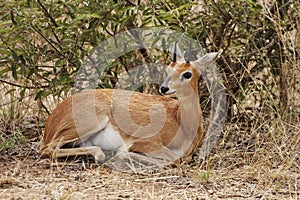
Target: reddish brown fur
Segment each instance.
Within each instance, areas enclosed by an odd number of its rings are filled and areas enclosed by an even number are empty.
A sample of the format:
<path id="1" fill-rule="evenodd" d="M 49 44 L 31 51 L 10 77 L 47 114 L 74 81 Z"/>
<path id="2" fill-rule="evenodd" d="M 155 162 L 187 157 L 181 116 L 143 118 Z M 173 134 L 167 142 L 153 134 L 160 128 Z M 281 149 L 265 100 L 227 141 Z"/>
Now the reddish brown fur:
<path id="1" fill-rule="evenodd" d="M 49 117 L 46 122 L 45 132 L 43 141 L 42 154 L 47 154 L 55 157 L 92 154 L 96 157 L 103 158 L 100 147 L 79 148 L 75 148 L 68 150 L 61 149 L 62 146 L 69 143 L 79 144 L 81 139 L 85 139 L 91 136 L 92 131 L 96 126 L 97 122 L 91 121 L 90 113 L 87 108 L 95 106 L 95 111 L 99 124 L 108 118 L 114 129 L 118 131 L 128 147 L 128 151 L 145 153 L 158 158 L 168 159 L 173 158 L 175 153 L 179 152 L 182 158 L 187 161 L 191 160 L 193 154 L 203 139 L 203 126 L 201 109 L 199 105 L 198 88 L 198 79 L 201 73 L 191 63 L 176 63 L 172 62 L 169 67 L 170 83 L 176 83 L 178 100 L 176 100 L 162 96 L 144 94 L 135 92 L 130 99 L 129 108 L 120 101 L 115 102 L 112 95 L 117 94 L 121 97 L 131 94 L 129 91 L 108 89 L 88 90 L 68 98 L 59 105 L 52 113 Z M 145 126 L 150 123 L 149 110 L 151 106 L 156 104 L 162 105 L 166 111 L 167 117 L 163 127 L 160 132 L 150 137 L 142 138 L 133 136 L 125 133 L 115 120 L 113 110 L 116 109 L 129 109 L 130 117 L 138 126 Z M 191 80 L 183 82 L 179 80 L 184 71 L 189 71 L 193 73 Z M 78 102 L 76 109 L 80 116 L 73 115 L 73 106 L 72 102 Z M 198 124 L 196 133 L 189 132 L 193 129 L 193 123 Z M 184 146 L 185 140 L 193 142 L 187 147 Z M 188 87 L 192 87 L 192 92 L 186 93 Z M 195 112 L 187 111 L 191 105 Z M 85 131 L 78 133 L 78 127 Z M 159 149 L 163 149 L 163 151 L 155 152 Z M 205 64 L 209 61 L 203 59 Z M 77 125 L 75 122 L 74 116 L 77 120 Z M 171 140 L 176 137 L 175 141 Z M 117 116 L 122 118 L 124 116 Z"/>

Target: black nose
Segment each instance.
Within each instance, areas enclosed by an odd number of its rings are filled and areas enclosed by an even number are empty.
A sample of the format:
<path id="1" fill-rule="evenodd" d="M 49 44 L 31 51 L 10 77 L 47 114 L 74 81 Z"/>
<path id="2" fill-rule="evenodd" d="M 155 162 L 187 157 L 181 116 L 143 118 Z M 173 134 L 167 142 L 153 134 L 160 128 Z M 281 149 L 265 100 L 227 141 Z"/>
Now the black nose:
<path id="1" fill-rule="evenodd" d="M 163 94 L 165 94 L 168 90 L 169 92 L 169 88 L 165 86 L 161 86 L 160 88 L 160 92 Z"/>

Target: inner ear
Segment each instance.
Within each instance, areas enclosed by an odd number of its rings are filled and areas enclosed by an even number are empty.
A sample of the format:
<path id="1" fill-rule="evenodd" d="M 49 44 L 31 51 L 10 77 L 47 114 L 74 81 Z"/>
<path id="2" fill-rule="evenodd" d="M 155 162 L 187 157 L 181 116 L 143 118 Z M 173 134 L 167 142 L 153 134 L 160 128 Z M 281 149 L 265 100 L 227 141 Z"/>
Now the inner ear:
<path id="1" fill-rule="evenodd" d="M 217 57 L 218 57 L 219 53 L 220 52 L 215 52 L 211 53 L 208 53 L 203 56 L 197 60 L 193 62 L 191 62 L 195 67 L 196 65 L 196 67 L 200 73 L 207 67 L 214 62 Z"/>

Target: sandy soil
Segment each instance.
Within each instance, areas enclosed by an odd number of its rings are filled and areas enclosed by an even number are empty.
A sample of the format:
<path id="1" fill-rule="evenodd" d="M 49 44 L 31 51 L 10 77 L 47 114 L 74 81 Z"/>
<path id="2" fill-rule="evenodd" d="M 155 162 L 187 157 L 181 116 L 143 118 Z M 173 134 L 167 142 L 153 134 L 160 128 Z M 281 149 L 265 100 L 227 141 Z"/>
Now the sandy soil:
<path id="1" fill-rule="evenodd" d="M 115 171 L 103 166 L 96 165 L 90 159 L 84 158 L 80 158 L 76 160 L 55 162 L 51 161 L 47 158 L 40 158 L 36 147 L 38 142 L 31 142 L 21 147 L 24 149 L 17 148 L 0 156 L 1 173 L 0 178 L 0 199 L 300 199 L 300 176 L 298 171 L 293 168 L 273 168 L 267 164 L 254 166 L 239 164 L 227 166 L 222 165 L 222 160 L 217 161 L 217 157 L 222 157 L 222 154 L 217 154 L 212 158 L 212 162 L 201 167 L 195 162 L 194 167 L 184 164 L 180 167 L 161 170 L 147 174 L 140 174 Z M 230 161 L 224 157 L 224 162 L 228 163 Z"/>

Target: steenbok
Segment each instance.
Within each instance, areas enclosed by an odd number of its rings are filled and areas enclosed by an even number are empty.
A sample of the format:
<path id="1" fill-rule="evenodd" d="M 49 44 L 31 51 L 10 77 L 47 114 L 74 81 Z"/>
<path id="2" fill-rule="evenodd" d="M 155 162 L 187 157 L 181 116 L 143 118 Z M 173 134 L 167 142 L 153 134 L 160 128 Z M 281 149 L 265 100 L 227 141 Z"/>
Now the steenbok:
<path id="1" fill-rule="evenodd" d="M 46 121 L 45 131 L 43 141 L 42 154 L 50 155 L 55 158 L 82 155 L 93 155 L 98 162 L 102 162 L 106 160 L 104 152 L 108 151 L 115 152 L 131 152 L 148 157 L 153 159 L 174 162 L 179 160 L 190 161 L 194 152 L 202 141 L 204 137 L 202 113 L 199 103 L 198 90 L 198 80 L 203 69 L 213 63 L 219 53 L 207 53 L 202 57 L 195 61 L 183 60 L 176 60 L 176 43 L 172 62 L 166 69 L 167 77 L 165 81 L 160 87 L 160 93 L 165 96 L 152 95 L 123 90 L 111 89 L 98 89 L 86 90 L 68 98 L 58 105 Z M 171 95 L 177 98 L 170 98 Z"/>

